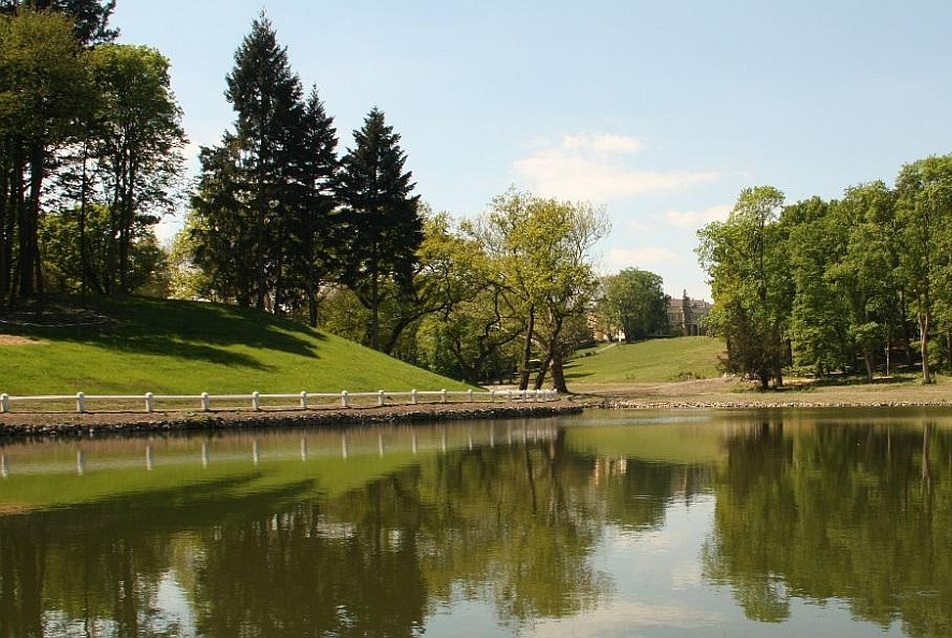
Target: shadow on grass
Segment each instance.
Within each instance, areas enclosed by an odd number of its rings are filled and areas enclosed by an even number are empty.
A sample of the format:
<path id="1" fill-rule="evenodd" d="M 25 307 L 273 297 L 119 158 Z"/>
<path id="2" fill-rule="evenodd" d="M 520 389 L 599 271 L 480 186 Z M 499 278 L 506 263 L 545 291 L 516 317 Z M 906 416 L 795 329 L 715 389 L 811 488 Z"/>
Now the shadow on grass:
<path id="1" fill-rule="evenodd" d="M 8 323 L 4 326 L 8 332 L 30 337 L 49 338 L 91 345 L 114 351 L 151 354 L 206 361 L 217 364 L 264 369 L 253 356 L 228 350 L 236 345 L 285 353 L 310 358 L 319 358 L 318 345 L 326 336 L 299 323 L 252 310 L 218 304 L 142 298 L 121 299 L 99 299 L 87 305 L 84 314 L 94 310 L 97 321 L 75 322 L 69 320 L 41 322 Z M 83 316 L 78 312 L 67 313 L 60 310 L 53 317 Z"/>

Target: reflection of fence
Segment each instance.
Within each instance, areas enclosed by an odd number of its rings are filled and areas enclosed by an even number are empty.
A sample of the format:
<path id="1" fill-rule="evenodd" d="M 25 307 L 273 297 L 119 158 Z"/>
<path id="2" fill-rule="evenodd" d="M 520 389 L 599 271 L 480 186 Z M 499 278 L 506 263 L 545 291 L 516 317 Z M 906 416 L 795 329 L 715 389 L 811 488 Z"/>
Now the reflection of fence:
<path id="1" fill-rule="evenodd" d="M 559 400 L 555 390 L 494 390 L 485 392 L 463 391 L 449 391 L 445 389 L 437 391 L 425 391 L 393 392 L 381 390 L 374 392 L 311 393 L 304 391 L 294 394 L 270 394 L 255 392 L 248 394 L 210 394 L 206 392 L 199 395 L 162 395 L 149 392 L 139 395 L 87 395 L 82 392 L 72 395 L 12 396 L 6 393 L 0 394 L 0 412 L 10 412 L 11 403 L 44 404 L 61 408 L 74 405 L 75 411 L 81 413 L 90 412 L 89 404 L 94 402 L 107 403 L 110 409 L 125 409 L 131 404 L 144 403 L 145 412 L 154 412 L 161 403 L 168 409 L 191 409 L 198 405 L 202 411 L 211 411 L 214 401 L 216 409 L 240 409 L 239 401 L 255 410 L 288 408 L 306 409 L 319 406 L 348 408 L 363 405 L 373 405 L 380 406 L 406 404 L 464 402 L 533 402 Z"/>
<path id="2" fill-rule="evenodd" d="M 149 470 L 198 465 L 202 467 L 250 464 L 257 466 L 263 462 L 316 461 L 339 459 L 398 456 L 434 453 L 444 454 L 452 450 L 473 450 L 478 447 L 510 446 L 553 441 L 558 437 L 558 428 L 551 423 L 537 420 L 508 420 L 504 421 L 447 425 L 380 428 L 365 430 L 311 431 L 304 435 L 297 433 L 269 433 L 261 436 L 236 434 L 220 437 L 188 437 L 173 440 L 141 439 L 79 441 L 72 445 L 41 443 L 39 447 L 14 445 L 0 449 L 0 479 L 16 475 L 42 475 L 62 473 L 86 474 L 95 471 L 112 471 L 142 468 Z"/>

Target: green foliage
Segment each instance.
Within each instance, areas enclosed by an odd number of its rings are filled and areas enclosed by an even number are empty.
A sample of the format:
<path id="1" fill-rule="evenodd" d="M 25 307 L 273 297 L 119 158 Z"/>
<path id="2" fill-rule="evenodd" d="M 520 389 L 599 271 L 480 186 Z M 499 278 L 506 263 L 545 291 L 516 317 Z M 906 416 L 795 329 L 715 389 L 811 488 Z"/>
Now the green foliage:
<path id="1" fill-rule="evenodd" d="M 109 209 L 109 225 L 98 232 L 106 234 L 105 270 L 92 279 L 93 288 L 102 293 L 128 294 L 136 288 L 131 260 L 132 245 L 149 235 L 162 214 L 171 212 L 178 198 L 177 191 L 184 165 L 182 150 L 186 140 L 181 124 L 182 114 L 171 91 L 168 59 L 156 50 L 148 47 L 107 44 L 93 49 L 89 54 L 92 77 L 97 89 L 97 111 L 90 126 L 88 144 L 96 161 L 92 168 L 99 181 Z M 87 227 L 82 227 L 80 242 L 87 242 Z"/>
<path id="2" fill-rule="evenodd" d="M 60 14 L 26 10 L 14 16 L 0 16 L 0 298 L 33 297 L 42 294 L 42 278 L 38 231 L 46 176 L 55 152 L 78 132 L 78 123 L 88 116 L 88 107 L 92 93 L 86 69 L 86 58 L 72 31 L 72 22 Z"/>
<path id="3" fill-rule="evenodd" d="M 35 11 L 47 11 L 63 15 L 72 22 L 74 35 L 79 42 L 88 45 L 111 41 L 118 36 L 118 30 L 108 28 L 108 22 L 115 8 L 116 0 L 107 0 L 103 2 L 99 0 L 0 0 L 0 14 L 15 15 L 27 9 Z"/>
<path id="4" fill-rule="evenodd" d="M 116 35 L 105 26 L 115 4 L 75 0 L 58 2 L 6 3 L 0 7 L 0 119 L 0 294 L 10 301 L 42 299 L 49 284 L 55 293 L 77 289 L 112 294 L 126 294 L 141 286 L 140 273 L 153 269 L 142 264 L 146 246 L 155 245 L 151 227 L 174 205 L 183 163 L 181 151 L 185 141 L 180 122 L 181 114 L 170 88 L 169 61 L 153 48 L 106 43 Z M 50 234 L 68 227 L 75 229 L 75 242 L 53 241 Z M 102 224 L 101 208 L 108 209 L 108 223 Z M 163 287 L 159 275 L 151 288 Z M 48 223 L 43 216 L 61 217 Z M 154 263 L 159 255 L 149 248 Z M 40 229 L 47 235 L 41 244 Z"/>
<path id="5" fill-rule="evenodd" d="M 663 292 L 663 280 L 657 274 L 633 268 L 629 268 L 606 278 L 603 284 L 603 295 L 599 303 L 599 309 L 608 317 L 609 325 L 619 327 L 625 335 L 625 341 L 629 343 L 644 339 L 651 335 L 664 334 L 668 331 L 667 305 L 670 298 Z"/>
<path id="6" fill-rule="evenodd" d="M 952 154 L 919 160 L 902 167 L 893 190 L 880 181 L 847 188 L 842 199 L 827 202 L 815 197 L 784 207 L 781 215 L 763 215 L 754 202 L 770 189 L 744 190 L 729 220 L 716 222 L 701 230 L 698 254 L 710 277 L 716 303 L 710 318 L 711 329 L 727 338 L 729 370 L 759 377 L 763 385 L 788 362 L 788 349 L 797 368 L 810 367 L 820 376 L 836 371 L 852 372 L 862 369 L 870 381 L 879 370 L 890 376 L 898 364 L 910 366 L 916 363 L 913 348 L 918 346 L 923 382 L 931 383 L 934 369 L 952 363 L 952 257 Z M 935 352 L 930 345 L 937 341 L 942 349 Z M 783 201 L 773 199 L 775 209 Z"/>
<path id="7" fill-rule="evenodd" d="M 948 309 L 952 293 L 948 280 L 952 272 L 952 179 L 952 155 L 938 157 L 930 157 L 904 166 L 897 180 L 897 218 L 903 241 L 899 271 L 917 316 L 919 329 L 923 378 L 924 383 L 932 383 L 929 352 L 930 336 L 937 304 Z"/>
<path id="8" fill-rule="evenodd" d="M 89 393 L 168 393 L 295 392 L 305 389 L 312 392 L 373 391 L 382 388 L 452 389 L 465 387 L 336 337 L 259 312 L 209 303 L 132 299 L 104 303 L 98 311 L 108 319 L 108 324 L 88 326 L 19 327 L 15 332 L 38 340 L 35 344 L 0 347 L 0 368 L 6 371 L 0 391 L 12 394 L 39 394 L 83 391 Z"/>
<path id="9" fill-rule="evenodd" d="M 568 392 L 563 373 L 563 363 L 576 344 L 572 338 L 578 331 L 565 329 L 580 317 L 587 317 L 599 284 L 592 268 L 590 252 L 596 242 L 608 232 L 609 224 L 603 212 L 586 203 L 541 198 L 511 188 L 507 193 L 494 199 L 491 211 L 471 227 L 471 233 L 485 248 L 489 261 L 491 275 L 499 288 L 508 298 L 507 304 L 525 318 L 524 344 L 520 360 L 520 388 L 528 387 L 532 343 L 536 341 L 543 354 L 543 361 L 535 386 L 541 387 L 546 373 L 551 370 L 553 387 L 561 392 Z"/>
<path id="10" fill-rule="evenodd" d="M 789 276 L 784 230 L 777 222 L 784 196 L 777 188 L 763 186 L 743 190 L 727 221 L 713 222 L 698 232 L 700 243 L 697 249 L 702 265 L 710 276 L 715 305 L 710 318 L 709 329 L 726 340 L 728 355 L 728 370 L 758 378 L 765 389 L 772 377 L 779 386 L 786 357 L 785 330 L 793 297 Z"/>
<path id="11" fill-rule="evenodd" d="M 43 268 L 47 289 L 58 294 L 74 295 L 84 292 L 86 283 L 108 281 L 115 277 L 113 244 L 110 240 L 113 217 L 106 205 L 90 205 L 84 216 L 81 210 L 62 211 L 42 217 L 40 228 L 40 246 L 45 258 Z M 149 289 L 151 296 L 164 296 L 167 276 L 166 256 L 152 232 L 141 232 L 130 244 L 125 260 L 125 284 L 131 292 L 143 294 Z"/>

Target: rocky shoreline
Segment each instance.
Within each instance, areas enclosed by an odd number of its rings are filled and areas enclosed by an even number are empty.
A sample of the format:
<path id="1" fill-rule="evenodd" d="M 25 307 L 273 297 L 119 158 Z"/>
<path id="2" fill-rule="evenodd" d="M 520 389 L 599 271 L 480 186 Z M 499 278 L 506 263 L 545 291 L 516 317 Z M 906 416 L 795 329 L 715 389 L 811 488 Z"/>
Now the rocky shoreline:
<path id="1" fill-rule="evenodd" d="M 741 397 L 735 392 L 724 391 L 707 381 L 703 392 L 689 383 L 642 387 L 637 396 L 611 392 L 577 395 L 552 402 L 488 403 L 436 403 L 338 408 L 239 410 L 222 410 L 207 412 L 174 411 L 147 413 L 125 411 L 76 413 L 0 412 L 0 438 L 77 437 L 146 433 L 324 427 L 346 428 L 382 424 L 498 419 L 541 418 L 581 412 L 586 409 L 631 410 L 753 410 L 851 408 L 883 409 L 894 408 L 952 408 L 952 395 L 947 388 L 841 388 L 831 392 L 777 393 Z"/>
<path id="2" fill-rule="evenodd" d="M 491 404 L 463 403 L 400 405 L 335 409 L 239 411 L 135 413 L 127 412 L 67 413 L 0 413 L 0 438 L 79 437 L 134 433 L 156 433 L 258 429 L 365 426 L 383 424 L 495 419 L 540 418 L 582 412 L 583 405 L 564 399 L 556 402 Z"/>
<path id="3" fill-rule="evenodd" d="M 607 409 L 632 410 L 654 410 L 677 409 L 695 410 L 704 409 L 749 410 L 778 409 L 816 409 L 861 408 L 952 407 L 952 401 L 945 400 L 929 401 L 899 401 L 891 400 L 871 401 L 865 400 L 847 401 L 647 401 L 607 400 L 600 407 Z"/>

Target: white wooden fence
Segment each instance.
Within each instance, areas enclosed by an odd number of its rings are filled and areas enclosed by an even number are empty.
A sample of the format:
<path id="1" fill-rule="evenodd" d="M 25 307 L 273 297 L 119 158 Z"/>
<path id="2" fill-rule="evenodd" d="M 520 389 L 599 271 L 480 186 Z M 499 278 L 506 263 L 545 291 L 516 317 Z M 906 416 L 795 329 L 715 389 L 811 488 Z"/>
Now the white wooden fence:
<path id="1" fill-rule="evenodd" d="M 554 401 L 560 399 L 556 390 L 533 390 L 449 391 L 444 389 L 437 391 L 424 391 L 394 392 L 381 390 L 374 392 L 311 393 L 304 391 L 294 394 L 266 394 L 255 391 L 250 394 L 211 394 L 204 392 L 199 395 L 163 395 L 150 392 L 138 395 L 88 395 L 81 391 L 73 395 L 10 395 L 6 393 L 0 394 L 0 413 L 11 412 L 11 404 L 18 403 L 74 404 L 77 413 L 91 412 L 89 403 L 108 403 L 114 408 L 117 404 L 142 403 L 146 412 L 155 412 L 160 404 L 166 404 L 168 409 L 189 409 L 188 404 L 207 412 L 213 410 L 213 403 L 217 409 L 239 409 L 243 406 L 256 410 L 289 408 L 306 409 L 317 406 L 323 400 L 325 408 L 331 400 L 333 407 L 339 406 L 345 408 L 367 405 L 385 406 L 398 404 L 447 403 L 452 401 L 475 402 L 531 402 Z"/>

